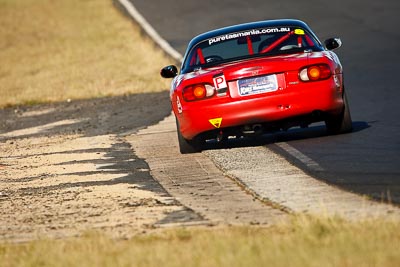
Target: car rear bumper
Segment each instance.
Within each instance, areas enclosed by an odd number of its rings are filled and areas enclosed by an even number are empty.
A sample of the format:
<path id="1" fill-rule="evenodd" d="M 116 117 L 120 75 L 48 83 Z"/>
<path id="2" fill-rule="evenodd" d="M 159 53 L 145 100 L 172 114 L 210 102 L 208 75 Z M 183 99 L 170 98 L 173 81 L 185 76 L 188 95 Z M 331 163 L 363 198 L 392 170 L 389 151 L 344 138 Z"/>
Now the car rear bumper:
<path id="1" fill-rule="evenodd" d="M 286 88 L 280 92 L 276 92 L 271 94 L 266 94 L 254 97 L 238 99 L 233 99 L 228 96 L 221 98 L 215 97 L 212 99 L 182 104 L 182 113 L 174 112 L 179 121 L 181 134 L 185 138 L 190 140 L 201 133 L 216 130 L 223 130 L 228 128 L 259 123 L 271 123 L 292 118 L 303 116 L 317 112 L 325 114 L 336 114 L 342 111 L 343 105 L 342 92 L 340 88 L 328 81 L 318 82 L 319 83 L 307 84 L 307 88 L 299 88 L 298 86 L 291 88 Z"/>

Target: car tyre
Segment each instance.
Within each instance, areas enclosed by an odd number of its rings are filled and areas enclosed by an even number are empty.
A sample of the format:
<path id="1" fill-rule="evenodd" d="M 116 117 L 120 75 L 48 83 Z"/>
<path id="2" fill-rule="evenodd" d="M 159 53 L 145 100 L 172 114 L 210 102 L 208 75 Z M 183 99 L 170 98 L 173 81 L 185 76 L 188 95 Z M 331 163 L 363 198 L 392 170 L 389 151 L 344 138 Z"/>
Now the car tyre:
<path id="1" fill-rule="evenodd" d="M 196 153 L 201 152 L 201 141 L 198 137 L 191 140 L 188 140 L 183 137 L 180 131 L 180 129 L 178 121 L 176 121 L 177 131 L 178 138 L 179 148 L 181 154 L 185 154 Z"/>
<path id="2" fill-rule="evenodd" d="M 347 100 L 346 93 L 345 91 L 343 94 L 343 98 L 344 106 L 343 111 L 338 115 L 333 115 L 328 117 L 325 121 L 326 126 L 329 134 L 339 134 L 348 133 L 352 131 L 352 122 L 349 105 Z"/>

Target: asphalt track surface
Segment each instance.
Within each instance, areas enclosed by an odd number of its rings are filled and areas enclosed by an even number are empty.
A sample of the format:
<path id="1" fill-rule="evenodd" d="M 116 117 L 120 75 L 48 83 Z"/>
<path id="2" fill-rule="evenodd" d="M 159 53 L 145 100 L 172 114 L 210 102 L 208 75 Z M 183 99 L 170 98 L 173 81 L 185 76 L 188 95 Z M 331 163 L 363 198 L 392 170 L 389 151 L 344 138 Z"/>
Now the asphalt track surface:
<path id="1" fill-rule="evenodd" d="M 260 20 L 283 18 L 294 18 L 304 20 L 322 40 L 333 36 L 341 38 L 344 45 L 336 51 L 344 65 L 345 83 L 353 121 L 354 133 L 335 136 L 327 136 L 323 125 L 313 125 L 307 129 L 296 129 L 266 137 L 263 144 L 283 155 L 289 160 L 316 178 L 350 191 L 369 195 L 379 200 L 388 200 L 400 205 L 400 79 L 398 73 L 400 58 L 400 25 L 398 15 L 400 11 L 400 4 L 399 0 L 365 1 L 349 0 L 325 1 L 311 0 L 306 2 L 298 1 L 275 1 L 255 0 L 251 1 L 225 0 L 215 1 L 207 0 L 197 1 L 189 0 L 176 2 L 156 0 L 149 1 L 141 0 L 130 0 L 136 8 L 164 39 L 178 51 L 183 54 L 190 39 L 198 34 L 212 29 L 235 24 Z"/>

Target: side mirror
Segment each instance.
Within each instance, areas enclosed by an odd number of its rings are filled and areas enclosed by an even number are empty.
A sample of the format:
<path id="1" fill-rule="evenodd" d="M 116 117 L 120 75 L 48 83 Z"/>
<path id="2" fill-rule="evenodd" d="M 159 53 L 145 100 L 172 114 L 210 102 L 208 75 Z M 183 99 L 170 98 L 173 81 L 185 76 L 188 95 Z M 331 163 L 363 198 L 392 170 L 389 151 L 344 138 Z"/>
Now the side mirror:
<path id="1" fill-rule="evenodd" d="M 160 75 L 164 78 L 174 78 L 178 73 L 177 67 L 173 65 L 168 65 L 170 66 L 167 66 L 162 69 L 161 68 Z"/>
<path id="2" fill-rule="evenodd" d="M 326 49 L 331 50 L 333 50 L 337 48 L 341 47 L 342 43 L 341 39 L 339 38 L 330 38 L 326 40 L 325 40 L 324 44 L 326 48 Z"/>

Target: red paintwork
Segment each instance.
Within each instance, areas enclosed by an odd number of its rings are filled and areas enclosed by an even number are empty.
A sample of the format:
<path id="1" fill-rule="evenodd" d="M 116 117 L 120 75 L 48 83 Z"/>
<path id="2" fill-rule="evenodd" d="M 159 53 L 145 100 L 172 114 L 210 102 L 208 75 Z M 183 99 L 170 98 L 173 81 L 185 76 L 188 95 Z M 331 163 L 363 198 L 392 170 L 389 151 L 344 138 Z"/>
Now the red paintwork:
<path id="1" fill-rule="evenodd" d="M 222 117 L 221 129 L 248 124 L 270 122 L 308 114 L 316 110 L 328 113 L 337 114 L 343 109 L 342 89 L 343 91 L 342 67 L 336 55 L 329 51 L 303 53 L 244 60 L 239 62 L 228 63 L 217 67 L 204 68 L 199 71 L 177 76 L 174 80 L 171 92 L 171 100 L 173 111 L 179 123 L 182 136 L 189 140 L 201 133 L 217 129 L 208 120 Z M 189 85 L 207 83 L 213 86 L 213 77 L 221 73 L 225 75 L 229 90 L 225 96 L 213 96 L 204 100 L 187 102 L 182 97 L 182 89 Z M 261 76 L 276 73 L 279 87 L 277 91 L 247 96 L 239 96 L 237 84 L 238 79 Z M 324 63 L 329 65 L 333 74 L 329 79 L 313 82 L 303 82 L 299 80 L 299 71 L 305 66 Z M 181 106 L 178 106 L 179 101 Z"/>

